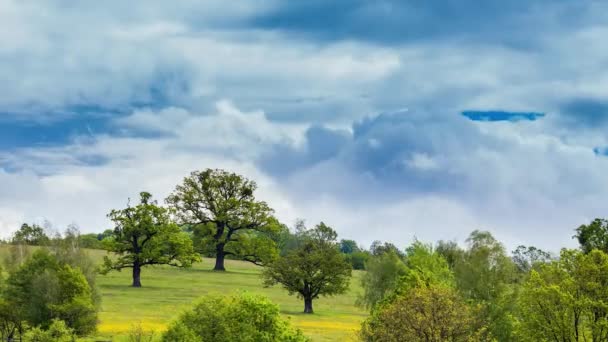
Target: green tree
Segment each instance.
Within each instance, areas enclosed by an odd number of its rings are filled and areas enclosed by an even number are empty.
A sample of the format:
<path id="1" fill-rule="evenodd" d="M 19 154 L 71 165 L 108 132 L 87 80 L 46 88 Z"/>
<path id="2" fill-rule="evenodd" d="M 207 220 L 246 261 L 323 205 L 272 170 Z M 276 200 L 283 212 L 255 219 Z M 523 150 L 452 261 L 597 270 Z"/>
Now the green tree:
<path id="1" fill-rule="evenodd" d="M 366 264 L 368 260 L 370 257 L 370 253 L 367 251 L 357 251 L 350 254 L 347 254 L 347 259 L 351 265 L 354 270 L 363 270 L 366 268 Z"/>
<path id="2" fill-rule="evenodd" d="M 216 259 L 214 270 L 219 271 L 225 271 L 224 260 L 228 256 L 258 264 L 264 264 L 274 259 L 278 254 L 278 250 L 274 236 L 280 232 L 281 227 L 273 216 L 273 211 L 265 202 L 255 200 L 254 193 L 257 188 L 256 183 L 236 174 L 221 170 L 208 169 L 204 171 L 194 171 L 183 181 L 165 201 L 175 210 L 180 223 L 192 227 L 202 249 L 203 253 L 212 253 Z"/>
<path id="3" fill-rule="evenodd" d="M 548 262 L 552 260 L 551 254 L 533 246 L 525 247 L 527 246 L 519 245 L 512 253 L 512 259 L 519 271 L 526 274 L 534 267 L 540 264 Z"/>
<path id="4" fill-rule="evenodd" d="M 339 241 L 339 247 L 341 252 L 345 254 L 351 254 L 360 251 L 360 249 L 357 245 L 356 241 L 353 240 L 343 239 Z"/>
<path id="5" fill-rule="evenodd" d="M 393 244 L 389 242 L 384 242 L 384 243 L 378 240 L 374 240 L 376 241 L 373 241 L 370 247 L 370 253 L 375 256 L 379 256 L 380 255 L 388 252 L 392 252 L 400 257 L 404 257 L 404 253 L 398 248 Z"/>
<path id="6" fill-rule="evenodd" d="M 562 250 L 560 258 L 549 263 L 541 264 L 537 269 L 533 269 L 529 278 L 524 284 L 518 302 L 519 316 L 518 339 L 522 341 L 562 341 L 569 342 L 588 341 L 599 342 L 608 340 L 608 254 L 595 249 L 588 254 L 573 250 Z"/>
<path id="7" fill-rule="evenodd" d="M 575 236 L 579 243 L 583 252 L 588 253 L 595 249 L 598 249 L 608 253 L 608 220 L 597 218 L 587 225 L 582 225 L 577 228 Z"/>
<path id="8" fill-rule="evenodd" d="M 436 243 L 435 251 L 445 259 L 452 270 L 455 268 L 456 264 L 460 263 L 464 257 L 464 250 L 454 241 L 445 241 L 441 240 Z"/>
<path id="9" fill-rule="evenodd" d="M 455 284 L 454 276 L 448 265 L 447 261 L 429 245 L 416 240 L 415 242 L 406 249 L 405 258 L 405 271 L 398 281 L 396 289 L 400 292 L 406 291 L 411 288 L 419 286 L 444 285 L 452 288 Z"/>
<path id="10" fill-rule="evenodd" d="M 13 244 L 37 245 L 41 245 L 46 244 L 49 240 L 48 236 L 45 233 L 43 228 L 35 224 L 31 225 L 23 223 L 19 230 L 14 233 L 12 240 Z"/>
<path id="11" fill-rule="evenodd" d="M 483 306 L 483 315 L 488 319 L 488 330 L 500 341 L 513 341 L 512 331 L 513 327 L 512 313 L 515 307 L 519 282 L 519 275 L 515 265 L 511 259 L 506 253 L 504 246 L 488 232 L 473 231 L 467 240 L 467 247 L 462 258 L 454 267 L 454 271 L 458 288 L 465 298 Z"/>
<path id="12" fill-rule="evenodd" d="M 171 221 L 168 210 L 157 205 L 155 201 L 151 201 L 151 194 L 142 191 L 140 202 L 137 206 L 119 210 L 112 210 L 108 217 L 114 222 L 115 226 L 112 237 L 105 240 L 108 250 L 116 254 L 116 257 L 105 257 L 102 272 L 106 273 L 112 270 L 120 270 L 124 268 L 132 268 L 132 287 L 141 287 L 141 268 L 147 265 L 166 265 L 178 267 L 189 267 L 200 258 L 195 252 L 190 237 Z"/>
<path id="13" fill-rule="evenodd" d="M 90 249 L 104 249 L 104 245 L 101 240 L 98 239 L 98 234 L 92 233 L 88 234 L 83 234 L 79 236 L 79 243 L 80 247 Z"/>
<path id="14" fill-rule="evenodd" d="M 185 312 L 174 322 L 170 326 L 163 336 L 163 341 L 172 342 L 178 341 L 183 342 L 197 342 L 202 341 L 225 342 L 239 341 L 244 342 L 303 342 L 308 340 L 300 331 L 291 327 L 287 321 L 281 318 L 278 306 L 272 303 L 266 298 L 262 296 L 243 293 L 237 295 L 227 296 L 209 295 L 202 298 L 192 309 Z"/>
<path id="15" fill-rule="evenodd" d="M 458 342 L 481 341 L 485 335 L 483 325 L 476 318 L 475 308 L 469 307 L 453 288 L 443 285 L 436 285 L 426 286 L 422 285 L 410 289 L 401 295 L 375 309 L 370 317 L 363 324 L 359 335 L 364 342 L 394 342 L 407 341 L 436 342 L 451 341 Z"/>
<path id="16" fill-rule="evenodd" d="M 313 229 L 299 231 L 299 238 L 301 242 L 298 247 L 284 256 L 279 258 L 265 268 L 263 274 L 265 281 L 265 285 L 270 286 L 280 284 L 287 290 L 290 295 L 295 294 L 304 300 L 304 313 L 313 313 L 313 300 L 321 296 L 328 296 L 343 293 L 347 290 L 352 271 L 351 266 L 340 251 L 336 242 L 337 235 L 335 231 L 322 222 Z"/>
<path id="17" fill-rule="evenodd" d="M 86 279 L 80 270 L 73 268 L 66 264 L 61 263 L 47 251 L 39 250 L 34 253 L 31 258 L 15 271 L 9 275 L 3 296 L 4 302 L 12 308 L 21 321 L 25 321 L 32 326 L 40 326 L 44 329 L 48 328 L 54 318 L 62 320 L 79 335 L 84 335 L 95 330 L 97 319 L 97 314 L 92 291 Z"/>
<path id="18" fill-rule="evenodd" d="M 0 298 L 0 338 L 4 341 L 9 341 L 17 339 L 22 337 L 22 335 L 25 330 L 25 323 L 21 314 L 20 315 L 20 310 L 16 310 L 13 303 L 9 302 L 3 298 Z"/>
<path id="19" fill-rule="evenodd" d="M 372 308 L 386 296 L 394 291 L 397 285 L 398 281 L 407 271 L 406 266 L 401 257 L 400 258 L 393 250 L 373 256 L 371 256 L 366 265 L 366 272 L 362 275 L 361 284 L 363 288 L 363 292 L 356 301 L 358 305 L 368 308 Z"/>

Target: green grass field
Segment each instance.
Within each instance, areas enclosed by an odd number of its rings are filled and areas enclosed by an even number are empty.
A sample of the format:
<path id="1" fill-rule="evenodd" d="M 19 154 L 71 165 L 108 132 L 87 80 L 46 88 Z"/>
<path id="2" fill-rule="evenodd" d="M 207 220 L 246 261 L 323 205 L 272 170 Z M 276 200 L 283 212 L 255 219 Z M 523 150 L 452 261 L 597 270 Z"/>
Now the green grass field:
<path id="1" fill-rule="evenodd" d="M 280 306 L 282 314 L 314 341 L 348 341 L 353 340 L 362 320 L 366 317 L 367 313 L 353 304 L 360 290 L 359 283 L 361 272 L 354 271 L 349 292 L 342 295 L 315 300 L 313 304 L 315 313 L 311 315 L 303 314 L 303 302 L 294 296 L 290 296 L 279 286 L 264 289 L 260 275 L 260 267 L 244 262 L 227 260 L 226 264 L 227 272 L 212 272 L 213 259 L 205 259 L 190 269 L 180 269 L 168 267 L 146 267 L 142 272 L 142 288 L 130 288 L 131 278 L 130 269 L 97 276 L 97 282 L 102 298 L 101 310 L 99 316 L 98 335 L 84 341 L 125 341 L 134 324 L 140 324 L 146 330 L 154 330 L 158 337 L 168 324 L 199 297 L 209 293 L 227 294 L 241 290 L 264 295 Z M 105 255 L 104 251 L 91 250 L 90 254 L 93 259 L 100 260 Z"/>

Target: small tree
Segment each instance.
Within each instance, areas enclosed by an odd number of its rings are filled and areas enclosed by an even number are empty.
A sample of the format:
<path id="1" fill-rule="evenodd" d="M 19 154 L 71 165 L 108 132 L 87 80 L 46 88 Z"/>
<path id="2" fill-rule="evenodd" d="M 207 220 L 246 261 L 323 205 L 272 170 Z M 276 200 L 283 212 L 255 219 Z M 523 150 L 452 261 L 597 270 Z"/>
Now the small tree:
<path id="1" fill-rule="evenodd" d="M 278 249 L 272 237 L 279 232 L 281 227 L 273 216 L 273 210 L 264 202 L 255 200 L 254 193 L 257 187 L 256 183 L 236 174 L 221 170 L 209 170 L 192 172 L 175 190 L 165 201 L 174 208 L 181 223 L 190 227 L 198 240 L 203 253 L 211 253 L 216 259 L 214 270 L 219 271 L 225 271 L 224 261 L 226 256 L 230 256 L 257 264 L 264 264 L 275 258 L 278 253 Z"/>
<path id="2" fill-rule="evenodd" d="M 11 321 L 16 322 L 25 321 L 31 326 L 39 326 L 43 329 L 48 328 L 54 319 L 62 320 L 79 335 L 85 335 L 95 330 L 97 321 L 97 315 L 92 291 L 83 274 L 78 268 L 73 268 L 66 264 L 60 262 L 46 251 L 41 250 L 35 252 L 32 257 L 16 270 L 9 275 L 4 293 L 4 302 L 13 312 L 14 316 Z"/>
<path id="3" fill-rule="evenodd" d="M 23 223 L 19 230 L 14 233 L 12 240 L 13 244 L 38 245 L 42 245 L 48 242 L 49 240 L 48 236 L 45 233 L 43 228 L 36 224 L 30 225 L 26 223 Z"/>
<path id="4" fill-rule="evenodd" d="M 178 341 L 183 342 L 211 341 L 218 342 L 230 342 L 234 341 L 253 342 L 303 342 L 308 341 L 299 330 L 292 328 L 289 323 L 280 317 L 279 308 L 265 297 L 243 293 L 238 295 L 226 296 L 209 295 L 204 297 L 191 309 L 182 314 L 169 328 L 163 336 L 163 341 L 170 342 Z"/>
<path id="5" fill-rule="evenodd" d="M 181 231 L 179 227 L 171 221 L 167 209 L 158 206 L 155 201 L 151 201 L 151 194 L 142 191 L 140 203 L 134 207 L 129 206 L 125 209 L 112 211 L 108 216 L 115 224 L 115 228 L 112 237 L 105 240 L 109 251 L 119 254 L 117 258 L 105 257 L 102 272 L 106 273 L 112 270 L 120 270 L 124 268 L 132 268 L 132 287 L 141 287 L 141 270 L 144 265 L 168 265 L 178 267 L 188 267 L 200 258 L 194 251 L 190 237 Z"/>
<path id="6" fill-rule="evenodd" d="M 442 285 L 434 285 L 430 286 L 421 286 L 410 289 L 404 295 L 396 297 L 393 301 L 382 306 L 373 311 L 371 316 L 363 324 L 360 334 L 361 340 L 370 342 L 381 341 L 412 341 L 429 342 L 452 341 L 456 342 L 481 341 L 484 333 L 483 325 L 476 320 L 475 311 L 464 302 L 453 288 Z"/>
<path id="7" fill-rule="evenodd" d="M 608 220 L 597 218 L 587 225 L 582 225 L 577 228 L 575 236 L 579 243 L 583 252 L 588 253 L 594 249 L 598 249 L 608 253 Z"/>
<path id="8" fill-rule="evenodd" d="M 304 300 L 304 313 L 313 313 L 312 301 L 322 295 L 329 296 L 342 293 L 347 290 L 352 270 L 344 255 L 339 250 L 336 240 L 337 235 L 335 231 L 322 222 L 313 229 L 301 231 L 298 236 L 302 241 L 297 248 L 270 264 L 263 272 L 266 287 L 279 283 L 291 294 L 296 294 Z"/>
<path id="9" fill-rule="evenodd" d="M 340 251 L 345 254 L 350 254 L 361 251 L 360 250 L 360 249 L 357 245 L 356 241 L 347 239 L 342 239 L 339 244 L 340 248 Z"/>

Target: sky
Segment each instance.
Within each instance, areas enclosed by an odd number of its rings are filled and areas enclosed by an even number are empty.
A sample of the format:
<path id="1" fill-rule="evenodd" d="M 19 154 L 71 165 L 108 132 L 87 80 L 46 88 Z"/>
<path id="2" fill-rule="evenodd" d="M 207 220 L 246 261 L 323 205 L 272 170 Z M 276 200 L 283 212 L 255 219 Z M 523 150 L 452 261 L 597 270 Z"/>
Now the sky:
<path id="1" fill-rule="evenodd" d="M 75 222 L 83 232 L 99 232 L 112 227 L 106 216 L 111 209 L 122 208 L 141 191 L 150 191 L 160 203 L 190 171 L 217 167 L 242 174 L 258 183 L 257 198 L 267 201 L 281 221 L 291 226 L 299 217 L 311 225 L 323 220 L 345 238 L 354 239 L 366 247 L 374 240 L 390 241 L 403 248 L 415 239 L 431 242 L 441 239 L 463 242 L 473 229 L 489 230 L 511 250 L 521 243 L 551 250 L 575 246 L 574 229 L 598 217 L 608 217 L 608 28 L 608 2 L 581 0 L 444 1 L 382 0 L 317 0 L 301 1 L 257 0 L 157 1 L 40 1 L 0 0 L 0 236 L 7 237 L 24 222 L 46 223 L 59 230 Z"/>

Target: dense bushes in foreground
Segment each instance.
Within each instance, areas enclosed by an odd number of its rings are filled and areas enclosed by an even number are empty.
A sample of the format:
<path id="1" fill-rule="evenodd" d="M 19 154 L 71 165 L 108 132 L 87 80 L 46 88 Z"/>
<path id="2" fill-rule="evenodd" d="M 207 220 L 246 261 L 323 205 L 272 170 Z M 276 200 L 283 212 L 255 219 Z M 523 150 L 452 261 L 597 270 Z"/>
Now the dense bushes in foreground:
<path id="1" fill-rule="evenodd" d="M 303 342 L 308 341 L 299 330 L 292 328 L 289 322 L 280 317 L 278 305 L 271 303 L 266 297 L 244 293 L 228 296 L 210 295 L 202 298 L 192 309 L 185 312 L 172 324 L 163 336 L 163 341 L 170 342 L 198 342 L 202 341 L 225 342 L 239 341 L 244 342 Z"/>

